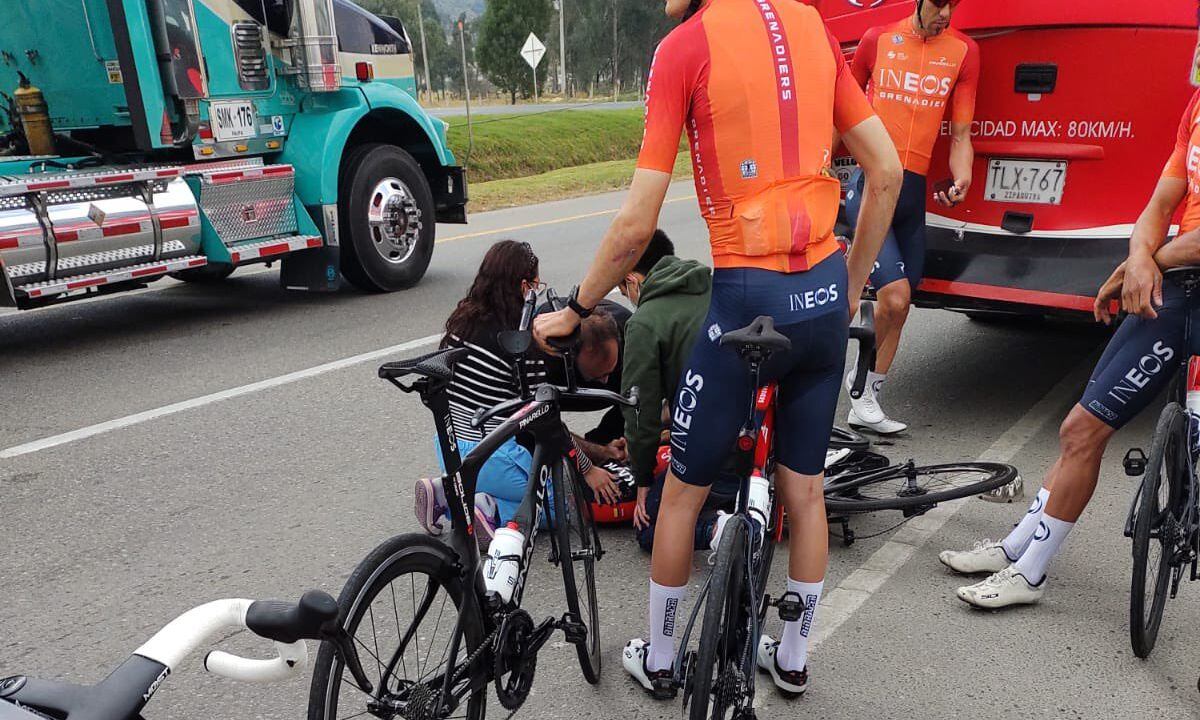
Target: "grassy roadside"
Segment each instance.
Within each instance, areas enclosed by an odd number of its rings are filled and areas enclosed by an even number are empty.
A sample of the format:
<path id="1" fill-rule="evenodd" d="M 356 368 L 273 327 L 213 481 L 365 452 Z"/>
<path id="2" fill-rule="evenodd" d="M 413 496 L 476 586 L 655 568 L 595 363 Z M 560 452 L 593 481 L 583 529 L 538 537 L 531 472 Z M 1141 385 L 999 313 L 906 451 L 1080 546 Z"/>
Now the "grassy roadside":
<path id="1" fill-rule="evenodd" d="M 563 168 L 531 176 L 472 183 L 469 187 L 470 201 L 467 208 L 472 213 L 575 197 L 627 187 L 635 167 L 635 159 L 623 159 Z M 674 178 L 690 177 L 693 171 L 687 153 L 679 153 L 673 173 Z"/>
<path id="2" fill-rule="evenodd" d="M 468 135 L 465 117 L 449 119 L 448 141 L 459 162 L 469 164 L 469 181 L 475 186 L 495 180 L 529 177 L 559 169 L 634 158 L 640 146 L 643 132 L 643 111 L 639 108 L 615 110 L 551 110 L 536 114 L 483 116 L 474 120 L 474 150 L 468 155 Z"/>

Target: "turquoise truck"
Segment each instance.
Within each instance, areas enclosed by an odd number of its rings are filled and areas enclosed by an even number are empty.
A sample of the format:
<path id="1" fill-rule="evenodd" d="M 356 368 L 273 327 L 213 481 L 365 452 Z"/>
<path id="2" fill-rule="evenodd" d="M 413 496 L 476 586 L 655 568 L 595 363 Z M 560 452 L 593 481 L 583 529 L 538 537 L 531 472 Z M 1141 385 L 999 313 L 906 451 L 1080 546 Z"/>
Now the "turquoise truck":
<path id="1" fill-rule="evenodd" d="M 24 308 L 138 287 L 167 275 L 189 281 L 218 281 L 244 264 L 280 262 L 281 285 L 291 290 L 336 290 L 342 277 L 365 292 L 387 292 L 412 286 L 422 278 L 432 256 L 436 222 L 466 223 L 467 182 L 447 144 L 445 123 L 428 115 L 417 103 L 409 37 L 399 19 L 372 15 L 348 0 L 4 0 L 0 12 L 0 306 Z"/>

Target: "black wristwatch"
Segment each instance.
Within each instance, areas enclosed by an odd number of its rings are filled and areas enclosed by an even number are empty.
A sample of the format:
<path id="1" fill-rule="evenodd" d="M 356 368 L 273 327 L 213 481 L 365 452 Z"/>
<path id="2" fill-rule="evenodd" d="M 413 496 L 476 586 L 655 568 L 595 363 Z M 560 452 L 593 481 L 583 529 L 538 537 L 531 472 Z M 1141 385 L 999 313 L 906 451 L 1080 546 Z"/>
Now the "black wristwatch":
<path id="1" fill-rule="evenodd" d="M 581 320 L 590 316 L 593 312 L 594 308 L 585 308 L 578 302 L 579 286 L 575 286 L 567 299 L 567 304 L 569 308 L 579 316 Z"/>

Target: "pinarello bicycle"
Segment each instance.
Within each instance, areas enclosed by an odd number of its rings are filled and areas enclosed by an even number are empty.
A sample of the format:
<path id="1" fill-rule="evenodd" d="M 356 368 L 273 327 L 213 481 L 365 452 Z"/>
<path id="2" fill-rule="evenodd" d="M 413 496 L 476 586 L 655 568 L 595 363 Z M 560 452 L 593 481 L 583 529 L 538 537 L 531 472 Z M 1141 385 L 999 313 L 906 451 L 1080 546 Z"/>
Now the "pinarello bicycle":
<path id="1" fill-rule="evenodd" d="M 790 340 L 774 330 L 773 319 L 763 316 L 746 327 L 723 335 L 720 344 L 731 348 L 746 362 L 756 388 L 747 418 L 735 442 L 733 462 L 742 481 L 734 512 L 724 525 L 714 559 L 712 573 L 704 585 L 684 631 L 673 681 L 683 689 L 683 704 L 691 720 L 724 719 L 749 720 L 755 717 L 754 704 L 757 647 L 768 609 L 774 606 L 783 622 L 800 620 L 808 609 L 803 598 L 790 591 L 775 599 L 766 592 L 775 545 L 782 541 L 785 528 L 784 507 L 775 502 L 774 457 L 776 383 L 761 384 L 761 368 L 773 354 L 790 350 Z M 904 465 L 841 473 L 825 485 L 826 508 L 847 514 L 894 508 L 919 515 L 941 502 L 991 491 L 1018 478 L 1014 466 L 992 463 L 964 463 L 919 467 L 910 461 Z M 875 353 L 871 305 L 862 304 L 862 325 L 851 328 L 851 338 L 860 345 L 854 389 L 861 393 Z M 767 507 L 758 509 L 767 521 L 752 518 L 749 505 L 752 477 L 768 480 Z M 702 607 L 704 615 L 698 650 L 690 651 L 688 641 Z"/>
<path id="2" fill-rule="evenodd" d="M 500 346 L 514 358 L 520 397 L 478 413 L 472 423 L 478 428 L 495 416 L 508 418 L 462 459 L 450 423 L 448 390 L 455 362 L 470 350 L 451 349 L 380 367 L 379 375 L 407 393 L 416 392 L 433 415 L 447 474 L 442 479 L 451 517 L 450 545 L 421 534 L 398 535 L 380 544 L 354 569 L 339 598 L 341 627 L 374 663 L 375 688 L 369 692 L 344 678 L 342 658 L 323 649 L 317 659 L 310 691 L 309 720 L 331 720 L 369 715 L 386 720 L 484 718 L 488 685 L 493 683 L 501 706 L 514 712 L 523 705 L 532 687 L 539 651 L 558 629 L 574 647 L 585 680 L 596 684 L 600 673 L 600 629 L 594 565 L 604 555 L 590 510 L 590 498 L 577 466 L 575 445 L 560 416 L 560 402 L 581 400 L 637 407 L 636 387 L 628 395 L 576 386 L 572 358 L 579 335 L 554 342 L 567 367 L 567 386 L 541 385 L 529 389 L 521 369 L 533 338 L 529 328 L 538 296 L 532 291 L 527 294 L 519 329 L 499 333 Z M 488 573 L 498 573 L 496 562 L 518 562 L 506 592 L 496 592 L 494 578 L 486 578 L 474 535 L 473 510 L 479 469 L 498 447 L 523 432 L 533 437 L 532 470 L 525 497 L 507 528 L 522 534 L 520 548 L 510 555 L 489 558 Z M 565 613 L 536 623 L 521 605 L 536 539 L 544 518 L 548 520 L 551 541 L 550 562 L 561 567 L 566 601 Z M 558 309 L 563 303 L 550 291 L 551 305 Z"/>
<path id="3" fill-rule="evenodd" d="M 1140 658 L 1147 658 L 1155 646 L 1167 599 L 1175 597 L 1183 578 L 1197 580 L 1200 555 L 1200 490 L 1196 472 L 1200 451 L 1200 415 L 1189 404 L 1187 395 L 1200 391 L 1200 356 L 1191 356 L 1187 364 L 1182 364 L 1170 391 L 1170 400 L 1160 413 L 1148 458 L 1140 449 L 1129 450 L 1124 461 L 1126 474 L 1143 477 L 1131 506 L 1123 534 L 1132 539 L 1133 562 L 1130 595 L 1130 634 L 1133 651 Z M 1166 271 L 1163 280 L 1181 286 L 1187 298 L 1194 299 L 1200 286 L 1200 267 L 1185 267 Z M 1185 326 L 1183 347 L 1188 349 L 1192 330 L 1190 311 Z"/>
<path id="4" fill-rule="evenodd" d="M 245 658 L 220 651 L 211 651 L 204 659 L 205 670 L 228 678 L 252 682 L 274 682 L 300 673 L 307 667 L 308 653 L 304 640 L 321 640 L 330 653 L 339 657 L 350 668 L 351 680 L 368 693 L 372 687 L 359 663 L 353 644 L 337 623 L 338 607 L 331 595 L 315 589 L 303 595 L 298 603 L 241 599 L 218 600 L 193 608 L 164 627 L 100 682 L 90 687 L 17 675 L 0 680 L 0 720 L 141 720 L 141 712 L 172 672 L 191 654 L 210 640 L 244 629 L 274 642 L 277 656 L 271 660 Z"/>

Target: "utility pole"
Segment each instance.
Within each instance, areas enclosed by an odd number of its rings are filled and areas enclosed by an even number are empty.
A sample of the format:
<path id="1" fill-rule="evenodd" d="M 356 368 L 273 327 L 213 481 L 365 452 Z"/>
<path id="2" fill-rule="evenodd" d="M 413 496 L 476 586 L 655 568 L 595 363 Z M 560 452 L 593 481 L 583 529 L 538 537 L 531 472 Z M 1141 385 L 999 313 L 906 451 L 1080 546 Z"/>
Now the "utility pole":
<path id="1" fill-rule="evenodd" d="M 612 66 L 613 102 L 617 101 L 618 97 L 618 43 L 617 22 L 618 0 L 612 0 L 612 22 L 613 32 L 612 55 Z"/>
<path id="2" fill-rule="evenodd" d="M 430 80 L 430 70 L 426 47 L 426 40 L 422 9 L 422 0 L 417 0 L 418 19 L 420 30 L 421 47 L 424 71 L 424 76 L 427 95 L 427 101 L 432 104 L 433 99 L 432 86 Z"/>
<path id="3" fill-rule="evenodd" d="M 567 76 L 565 56 L 565 22 L 564 18 L 565 12 L 565 4 L 566 0 L 558 0 L 560 41 L 560 87 L 565 99 L 567 92 Z"/>
<path id="4" fill-rule="evenodd" d="M 462 64 L 465 99 L 466 115 L 467 119 L 469 140 L 467 157 L 469 158 L 473 145 L 473 130 L 470 107 L 470 95 L 467 62 L 465 48 L 465 34 L 463 21 L 460 17 L 458 24 L 458 28 L 460 32 L 460 40 L 462 56 Z"/>

